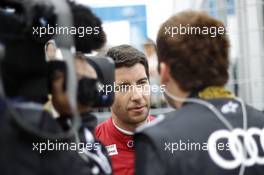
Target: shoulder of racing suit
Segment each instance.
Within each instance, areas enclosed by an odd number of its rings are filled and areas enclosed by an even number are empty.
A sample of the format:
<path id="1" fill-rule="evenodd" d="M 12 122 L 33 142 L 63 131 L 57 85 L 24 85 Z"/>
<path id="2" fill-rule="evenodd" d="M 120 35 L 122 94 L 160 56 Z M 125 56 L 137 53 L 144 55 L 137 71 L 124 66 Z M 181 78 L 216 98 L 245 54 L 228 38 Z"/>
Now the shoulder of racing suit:
<path id="1" fill-rule="evenodd" d="M 195 174 L 216 174 L 226 172 L 223 174 L 238 174 L 238 169 L 225 171 L 217 166 L 211 161 L 207 151 L 188 150 L 180 151 L 180 144 L 185 144 L 186 146 L 193 144 L 202 144 L 207 143 L 209 136 L 215 131 L 223 129 L 227 129 L 214 114 L 214 113 L 204 106 L 192 103 L 188 103 L 181 108 L 166 114 L 165 113 L 163 118 L 155 122 L 151 125 L 145 126 L 142 128 L 138 129 L 135 136 L 136 144 L 137 146 L 137 138 L 145 137 L 154 148 L 155 154 L 159 155 L 168 168 L 166 172 L 181 172 L 186 175 Z M 211 100 L 205 100 L 214 106 L 235 128 L 243 128 L 243 122 L 241 104 L 235 99 L 215 99 Z M 263 128 L 264 124 L 264 117 L 263 113 L 247 105 L 246 108 L 248 119 L 248 127 L 253 126 L 259 128 Z M 250 169 L 251 173 L 259 170 Z M 178 171 L 174 168 L 178 168 Z"/>

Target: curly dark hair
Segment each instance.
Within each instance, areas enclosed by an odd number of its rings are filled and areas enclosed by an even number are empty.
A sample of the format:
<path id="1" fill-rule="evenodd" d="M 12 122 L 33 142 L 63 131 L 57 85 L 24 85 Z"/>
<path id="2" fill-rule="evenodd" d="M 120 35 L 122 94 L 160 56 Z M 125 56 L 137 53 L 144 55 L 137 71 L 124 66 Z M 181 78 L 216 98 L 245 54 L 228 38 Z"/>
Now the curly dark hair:
<path id="1" fill-rule="evenodd" d="M 223 24 L 221 21 L 217 20 L 203 12 L 185 11 L 173 16 L 163 23 L 158 33 L 157 40 L 157 51 L 159 62 L 163 62 L 170 66 L 170 73 L 173 78 L 178 84 L 181 89 L 185 91 L 190 92 L 210 86 L 221 86 L 225 85 L 229 78 L 228 72 L 229 62 L 228 58 L 229 52 L 229 41 Z M 171 28 L 190 27 L 203 29 L 218 28 L 222 28 L 224 31 L 216 33 L 215 36 L 210 35 L 210 32 L 198 33 L 192 33 L 190 32 L 185 34 L 175 33 L 172 35 L 165 31 L 170 27 Z"/>

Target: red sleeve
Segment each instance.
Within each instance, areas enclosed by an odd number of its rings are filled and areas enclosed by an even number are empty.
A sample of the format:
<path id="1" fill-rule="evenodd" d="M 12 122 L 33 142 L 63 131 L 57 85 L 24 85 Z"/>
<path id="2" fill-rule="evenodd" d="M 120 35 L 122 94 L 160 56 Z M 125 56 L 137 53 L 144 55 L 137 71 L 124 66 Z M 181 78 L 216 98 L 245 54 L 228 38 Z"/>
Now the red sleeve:
<path id="1" fill-rule="evenodd" d="M 102 123 L 98 125 L 97 125 L 95 129 L 95 136 L 98 140 L 100 136 L 101 134 L 101 129 L 102 131 L 101 127 L 102 129 Z"/>
<path id="2" fill-rule="evenodd" d="M 111 120 L 110 119 L 112 118 L 109 118 L 109 119 L 103 122 L 96 126 L 95 131 L 95 135 L 96 139 L 97 139 L 103 143 L 106 144 L 106 139 L 108 135 L 109 131 L 108 130 L 109 127 L 108 127 Z"/>

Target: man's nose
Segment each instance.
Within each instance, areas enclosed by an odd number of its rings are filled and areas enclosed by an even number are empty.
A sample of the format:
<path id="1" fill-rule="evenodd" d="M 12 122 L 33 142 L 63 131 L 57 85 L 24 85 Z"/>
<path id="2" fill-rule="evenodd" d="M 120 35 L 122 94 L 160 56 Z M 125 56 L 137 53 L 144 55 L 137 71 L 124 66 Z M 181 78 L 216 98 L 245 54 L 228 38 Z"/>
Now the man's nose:
<path id="1" fill-rule="evenodd" d="M 138 101 L 142 99 L 143 97 L 143 92 L 141 88 L 135 86 L 135 88 L 133 88 L 133 90 L 131 98 L 132 101 Z"/>

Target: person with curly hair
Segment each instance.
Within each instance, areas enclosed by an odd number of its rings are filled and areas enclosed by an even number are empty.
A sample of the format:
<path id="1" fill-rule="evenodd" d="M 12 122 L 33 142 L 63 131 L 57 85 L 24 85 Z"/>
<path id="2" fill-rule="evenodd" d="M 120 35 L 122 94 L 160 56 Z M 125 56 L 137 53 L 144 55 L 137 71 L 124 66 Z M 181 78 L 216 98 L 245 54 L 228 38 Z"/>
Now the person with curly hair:
<path id="1" fill-rule="evenodd" d="M 240 140 L 240 136 L 236 135 L 237 139 L 228 139 L 236 134 L 240 133 L 242 137 L 250 133 L 260 132 L 264 124 L 264 115 L 259 111 L 247 105 L 224 87 L 228 80 L 228 72 L 229 62 L 228 57 L 230 44 L 228 39 L 227 32 L 222 22 L 202 12 L 189 11 L 185 11 L 171 17 L 163 23 L 158 33 L 157 40 L 157 49 L 159 64 L 159 70 L 161 78 L 161 84 L 166 85 L 165 95 L 172 107 L 178 109 L 167 114 L 162 118 L 157 118 L 150 126 L 140 127 L 135 135 L 136 159 L 136 175 L 163 175 L 167 174 L 188 175 L 235 175 L 233 174 L 258 175 L 263 174 L 264 168 L 262 164 L 257 165 L 253 160 L 255 156 L 261 157 L 263 152 L 256 155 L 252 156 L 252 146 L 250 149 L 246 146 L 248 150 L 248 155 L 243 150 L 244 142 Z M 255 138 L 256 144 L 254 149 L 260 148 L 260 138 Z M 252 140 L 245 139 L 246 144 L 252 144 Z M 251 166 L 248 166 L 249 161 L 251 161 Z M 211 29 L 217 29 L 216 32 Z"/>

